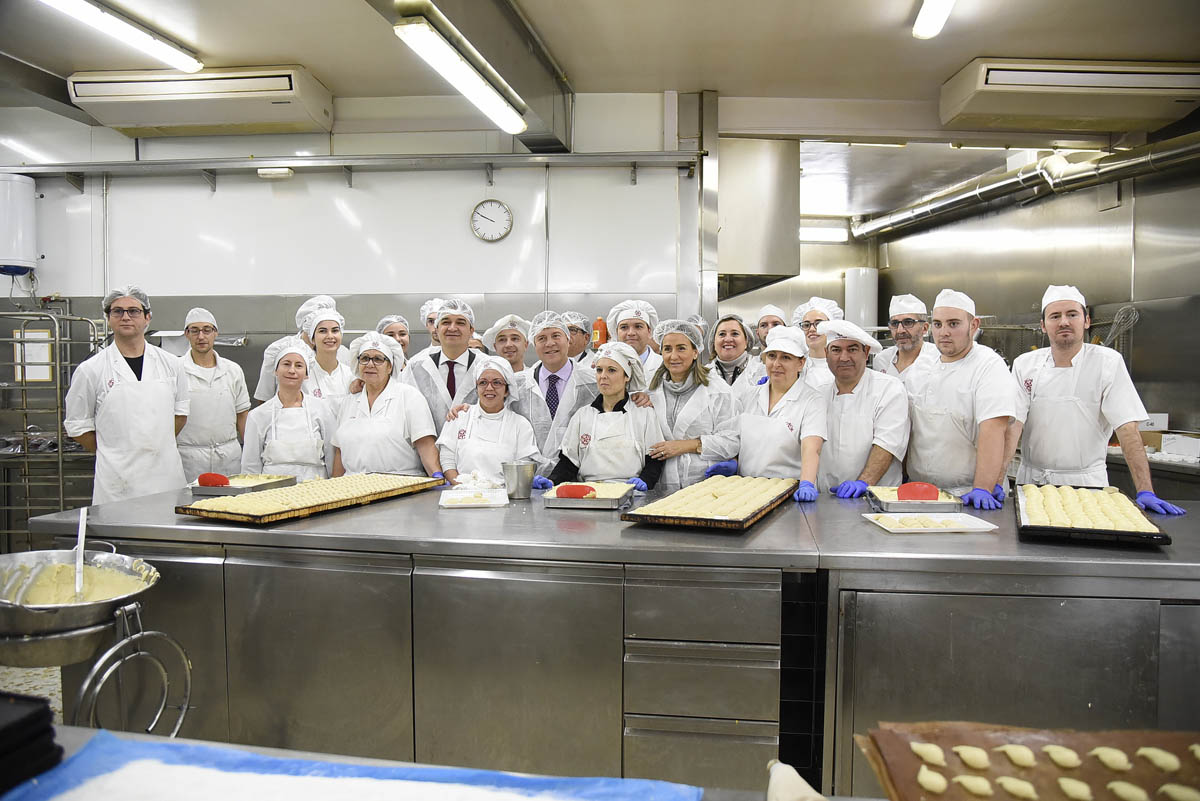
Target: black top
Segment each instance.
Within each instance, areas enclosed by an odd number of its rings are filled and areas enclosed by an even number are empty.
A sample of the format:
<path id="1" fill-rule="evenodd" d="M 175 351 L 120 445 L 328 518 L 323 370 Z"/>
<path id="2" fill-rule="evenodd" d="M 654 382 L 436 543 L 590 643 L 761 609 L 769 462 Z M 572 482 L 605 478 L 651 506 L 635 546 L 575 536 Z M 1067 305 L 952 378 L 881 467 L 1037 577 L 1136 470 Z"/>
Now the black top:
<path id="1" fill-rule="evenodd" d="M 123 357 L 139 382 L 142 378 L 142 374 L 144 359 L 144 352 L 143 355 L 136 357 Z"/>
<path id="2" fill-rule="evenodd" d="M 560 451 L 558 461 L 549 478 L 555 484 L 578 481 L 579 477 L 579 466 Z M 653 489 L 660 478 L 664 467 L 664 461 L 644 458 L 643 467 L 638 476 L 646 485 L 648 489 Z M 628 392 L 623 399 L 616 404 L 613 413 L 625 413 L 629 398 Z M 598 395 L 590 405 L 599 411 L 604 412 L 603 395 Z"/>

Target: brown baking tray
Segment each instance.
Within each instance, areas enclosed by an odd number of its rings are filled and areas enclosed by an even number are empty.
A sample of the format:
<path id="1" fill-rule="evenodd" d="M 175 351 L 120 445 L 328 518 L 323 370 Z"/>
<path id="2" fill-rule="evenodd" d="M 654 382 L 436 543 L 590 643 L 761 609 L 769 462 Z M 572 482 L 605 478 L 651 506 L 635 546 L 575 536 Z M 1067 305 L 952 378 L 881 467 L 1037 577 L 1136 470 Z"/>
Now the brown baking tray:
<path id="1" fill-rule="evenodd" d="M 423 491 L 444 483 L 443 479 L 431 478 L 424 482 L 338 501 L 265 515 L 250 515 L 195 508 L 188 506 L 175 506 L 175 513 L 205 519 L 244 523 L 252 525 L 262 525 L 289 520 L 302 519 L 321 513 L 403 496 Z"/>
<path id="2" fill-rule="evenodd" d="M 792 478 L 784 490 L 757 510 L 746 517 L 738 519 L 730 518 L 701 518 L 666 516 L 640 513 L 635 509 L 622 513 L 621 520 L 636 523 L 676 527 L 713 529 L 731 531 L 745 531 L 788 498 L 795 490 L 799 482 Z"/>
<path id="3" fill-rule="evenodd" d="M 1032 538 L 1073 541 L 1126 546 L 1169 545 L 1173 543 L 1170 536 L 1159 531 L 1152 532 L 1030 525 L 1027 517 L 1024 492 L 1020 485 L 1014 485 L 1012 491 L 1018 534 Z"/>

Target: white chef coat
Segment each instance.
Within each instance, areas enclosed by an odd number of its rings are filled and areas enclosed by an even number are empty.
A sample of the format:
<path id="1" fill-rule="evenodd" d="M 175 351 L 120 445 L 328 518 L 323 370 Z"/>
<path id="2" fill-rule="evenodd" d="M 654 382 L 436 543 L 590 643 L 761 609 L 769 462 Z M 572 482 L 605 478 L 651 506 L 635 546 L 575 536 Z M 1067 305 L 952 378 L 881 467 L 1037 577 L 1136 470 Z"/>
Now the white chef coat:
<path id="1" fill-rule="evenodd" d="M 446 383 L 448 369 L 444 352 L 439 347 L 431 352 L 414 358 L 400 376 L 401 382 L 417 389 L 426 401 L 437 433 L 442 430 L 448 413 L 454 406 L 477 402 L 476 383 L 480 369 L 482 353 L 473 349 L 467 350 L 455 360 L 455 395 L 451 399 Z"/>
<path id="2" fill-rule="evenodd" d="M 251 411 L 247 417 L 242 458 L 242 473 L 261 474 L 295 475 L 298 481 L 329 477 L 333 461 L 332 435 L 336 427 L 336 417 L 326 400 L 303 394 L 301 407 L 284 408 L 277 395 Z"/>
<path id="3" fill-rule="evenodd" d="M 653 408 L 641 408 L 628 401 L 621 412 L 603 412 L 590 405 L 580 408 L 571 418 L 564 432 L 561 453 L 579 467 L 579 480 L 586 481 L 625 480 L 639 475 L 644 466 L 650 446 L 665 439 L 656 414 Z"/>
<path id="4" fill-rule="evenodd" d="M 687 453 L 666 460 L 658 486 L 671 490 L 696 483 L 704 478 L 704 471 L 714 463 L 734 458 L 737 454 L 739 441 L 732 389 L 717 375 L 710 372 L 708 385 L 699 384 L 676 413 L 674 427 L 668 424 L 669 412 L 674 401 L 662 384 L 648 392 L 666 440 L 688 440 L 697 438 L 701 439 L 701 454 Z"/>
<path id="5" fill-rule="evenodd" d="M 651 379 L 657 370 L 663 363 L 663 357 L 648 346 L 644 354 L 638 354 L 643 365 L 647 382 Z"/>
<path id="6" fill-rule="evenodd" d="M 502 463 L 508 461 L 537 460 L 540 456 L 532 426 L 527 419 L 504 407 L 499 413 L 487 413 L 477 403 L 444 427 L 437 440 L 442 471 L 456 470 L 460 473 L 476 472 L 494 483 L 504 483 Z"/>
<path id="7" fill-rule="evenodd" d="M 190 406 L 187 376 L 178 358 L 146 342 L 140 381 L 134 374 L 115 344 L 106 347 L 80 364 L 73 375 L 65 401 L 64 431 L 72 437 L 95 431 L 97 444 L 93 504 L 105 503 L 184 487 L 186 483 L 175 435 L 175 416 L 189 414 Z"/>
<path id="8" fill-rule="evenodd" d="M 801 439 L 812 436 L 828 439 L 826 398 L 799 378 L 768 413 L 770 387 L 768 382 L 737 398 L 739 442 L 739 475 L 779 478 L 798 478 L 801 474 L 802 460 Z"/>
<path id="9" fill-rule="evenodd" d="M 1102 487 L 1108 484 L 1106 467 L 1107 445 L 1114 429 L 1126 423 L 1145 420 L 1148 416 L 1120 354 L 1110 348 L 1085 343 L 1068 368 L 1055 367 L 1052 350 L 1047 348 L 1022 354 L 1014 360 L 1012 372 L 1017 384 L 1017 419 L 1025 421 L 1021 444 L 1022 458 L 1017 477 L 1019 483 L 1028 483 Z"/>
<path id="10" fill-rule="evenodd" d="M 571 375 L 565 385 L 558 386 L 560 399 L 556 414 L 551 418 L 540 383 L 541 372 L 545 369 L 540 363 L 517 374 L 517 386 L 508 388 L 512 398 L 508 408 L 524 417 L 531 423 L 540 454 L 537 474 L 548 477 L 557 462 L 565 430 L 576 412 L 591 403 L 598 394 L 594 369 L 577 364 L 573 366 Z"/>
<path id="11" fill-rule="evenodd" d="M 593 367 L 596 357 L 596 352 L 588 348 L 572 359 L 574 360 L 576 366 Z"/>
<path id="12" fill-rule="evenodd" d="M 239 472 L 241 465 L 241 445 L 238 438 L 236 419 L 239 413 L 249 410 L 250 402 L 242 368 L 235 362 L 222 358 L 214 351 L 216 362 L 214 368 L 202 367 L 194 362 L 190 350 L 179 358 L 188 378 L 191 403 L 187 423 L 178 436 L 177 441 L 187 481 L 193 483 L 201 473 L 214 472 L 229 476 Z"/>
<path id="13" fill-rule="evenodd" d="M 935 362 L 940 361 L 940 352 L 932 342 L 924 341 L 920 352 L 915 361 L 902 372 L 897 369 L 898 348 L 894 345 L 884 349 L 874 357 L 872 364 L 874 370 L 879 371 L 902 380 L 906 388 L 911 392 L 911 385 L 918 375 L 929 370 Z"/>
<path id="14" fill-rule="evenodd" d="M 349 388 L 355 377 L 350 367 L 339 361 L 332 372 L 327 372 L 314 360 L 312 364 L 313 372 L 304 382 L 301 391 L 314 397 L 326 399 L 332 409 L 338 409 L 342 399 L 349 395 Z"/>
<path id="15" fill-rule="evenodd" d="M 955 362 L 938 361 L 925 373 L 915 378 L 909 391 L 910 413 L 912 428 L 908 450 L 908 475 L 913 481 L 926 481 L 957 495 L 969 491 L 974 483 L 977 449 L 978 427 L 983 421 L 997 417 L 1010 418 L 1016 413 L 1016 385 L 1002 358 L 989 348 L 974 343 L 966 356 Z"/>
<path id="16" fill-rule="evenodd" d="M 748 358 L 741 373 L 736 376 L 732 384 L 728 384 L 720 370 L 715 359 L 709 362 L 706 366 L 710 372 L 710 378 L 725 383 L 730 386 L 736 397 L 743 388 L 755 385 L 759 379 L 766 375 L 765 366 L 760 358 L 751 354 Z"/>
<path id="17" fill-rule="evenodd" d="M 893 455 L 893 460 L 877 484 L 881 486 L 898 486 L 902 479 L 902 462 L 907 449 L 910 427 L 907 392 L 901 380 L 873 370 L 867 370 L 851 393 L 839 394 L 836 383 L 825 390 L 828 402 L 827 419 L 829 437 L 821 452 L 818 489 L 823 492 L 845 481 L 858 479 L 873 446 L 878 446 Z"/>
<path id="18" fill-rule="evenodd" d="M 806 360 L 805 366 L 801 377 L 809 386 L 821 392 L 834 383 L 834 377 L 828 366 L 827 358 L 818 358 L 810 356 Z"/>
<path id="19" fill-rule="evenodd" d="M 427 404 L 416 389 L 392 378 L 376 398 L 373 405 L 368 405 L 366 389 L 342 400 L 332 441 L 341 452 L 341 461 L 346 474 L 373 472 L 389 472 L 422 477 L 426 472 L 413 443 L 423 437 L 436 435 L 436 429 Z"/>
<path id="20" fill-rule="evenodd" d="M 276 395 L 278 388 L 275 376 L 275 359 L 270 357 L 271 345 L 265 350 L 258 380 L 253 396 L 257 400 L 265 402 Z M 349 349 L 343 344 L 337 351 L 337 358 L 340 363 L 350 367 L 350 356 Z"/>

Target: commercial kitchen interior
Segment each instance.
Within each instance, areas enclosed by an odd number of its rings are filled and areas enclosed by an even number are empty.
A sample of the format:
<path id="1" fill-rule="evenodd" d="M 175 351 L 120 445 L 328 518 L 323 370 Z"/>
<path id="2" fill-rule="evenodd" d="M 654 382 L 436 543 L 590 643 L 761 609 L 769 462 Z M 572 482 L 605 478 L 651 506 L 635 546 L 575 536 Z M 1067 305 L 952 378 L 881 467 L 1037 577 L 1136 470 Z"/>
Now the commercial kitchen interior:
<path id="1" fill-rule="evenodd" d="M 291 331 L 294 308 L 314 292 L 334 295 L 352 333 L 397 310 L 412 319 L 428 296 L 462 296 L 485 322 L 511 311 L 529 317 L 544 308 L 575 308 L 595 317 L 629 295 L 652 301 L 662 317 L 739 312 L 750 318 L 767 302 L 789 310 L 813 294 L 846 302 L 846 270 L 876 268 L 879 325 L 891 294 L 909 291 L 928 300 L 948 285 L 974 296 L 985 319 L 981 340 L 1010 359 L 1041 343 L 1038 302 L 1046 284 L 1076 284 L 1093 306 L 1094 332 L 1121 350 L 1148 411 L 1168 415 L 1171 430 L 1200 431 L 1200 350 L 1191 329 L 1200 311 L 1200 90 L 1181 91 L 1170 118 L 1068 120 L 1053 96 L 985 124 L 943 124 L 941 86 L 977 58 L 1060 66 L 1074 62 L 1136 62 L 1145 69 L 1200 66 L 1200 5 L 1193 0 L 1006 0 L 958 0 L 940 36 L 920 41 L 909 32 L 921 3 L 856 0 L 654 1 L 476 0 L 438 3 L 482 53 L 493 45 L 514 86 L 553 87 L 529 102 L 535 123 L 523 137 L 503 133 L 393 36 L 386 3 L 360 0 L 127 0 L 107 4 L 196 52 L 207 69 L 300 65 L 332 94 L 332 124 L 306 133 L 263 133 L 213 117 L 202 135 L 126 135 L 68 100 L 68 77 L 78 72 L 156 70 L 160 65 L 64 17 L 37 0 L 0 3 L 0 169 L 36 179 L 38 264 L 32 276 L 13 276 L 0 325 L 16 336 L 4 314 L 41 309 L 92 319 L 108 287 L 137 282 L 154 298 L 154 328 L 176 343 L 186 309 L 205 305 L 221 319 L 222 355 L 238 362 L 253 382 L 265 344 Z M 90 494 L 90 459 L 78 453 L 28 460 L 30 439 L 54 439 L 44 411 L 55 403 L 52 392 L 13 384 L 18 348 L 3 347 L 0 435 L 5 437 L 2 552 L 31 548 L 28 517 L 83 505 Z M 848 795 L 859 768 L 834 762 L 826 737 L 823 649 L 805 670 L 785 675 L 781 715 L 805 718 L 791 735 L 780 720 L 779 752 L 803 756 L 814 782 Z M 1187 158 L 1154 160 L 1078 189 L 1045 182 L 906 222 L 906 210 L 1053 156 L 1062 165 L 1183 150 Z M 784 571 L 785 638 L 813 649 L 826 638 L 826 587 L 812 573 Z M 505 199 L 517 217 L 512 236 L 482 244 L 465 224 L 473 204 L 486 197 Z M 1156 486 L 1170 486 L 1173 498 L 1196 499 L 1197 473 L 1154 464 Z M 79 320 L 65 326 L 64 365 L 85 359 L 97 330 Z M 538 46 L 513 52 L 497 18 Z M 260 178 L 259 165 L 293 168 L 284 181 Z M 843 230 L 844 242 L 816 242 L 816 229 Z M 870 223 L 893 214 L 900 223 L 873 231 Z M 810 683 L 789 699 L 789 679 Z"/>

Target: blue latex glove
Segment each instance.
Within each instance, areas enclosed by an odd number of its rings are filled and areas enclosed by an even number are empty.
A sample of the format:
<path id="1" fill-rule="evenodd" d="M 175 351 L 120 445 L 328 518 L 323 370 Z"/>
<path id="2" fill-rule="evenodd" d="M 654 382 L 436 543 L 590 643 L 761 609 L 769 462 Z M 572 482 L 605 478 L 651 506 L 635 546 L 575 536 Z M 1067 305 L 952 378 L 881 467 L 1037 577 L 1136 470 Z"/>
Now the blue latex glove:
<path id="1" fill-rule="evenodd" d="M 960 499 L 967 505 L 972 506 L 976 509 L 985 510 L 996 510 L 1002 508 L 1002 503 L 993 497 L 992 493 L 985 489 L 979 488 L 974 488 Z"/>
<path id="2" fill-rule="evenodd" d="M 551 489 L 553 485 L 549 478 L 536 474 L 532 480 L 532 489 L 543 490 Z"/>
<path id="3" fill-rule="evenodd" d="M 1152 491 L 1144 491 L 1137 493 L 1136 502 L 1140 508 L 1161 514 L 1174 515 L 1181 515 L 1186 514 L 1185 510 L 1159 498 Z"/>
<path id="4" fill-rule="evenodd" d="M 733 476 L 737 474 L 738 467 L 738 463 L 736 459 L 733 460 L 723 461 L 715 463 L 710 466 L 705 470 L 704 477 L 706 478 L 714 476 Z"/>
<path id="5" fill-rule="evenodd" d="M 769 380 L 769 376 L 763 376 L 763 377 L 759 379 L 756 383 L 757 385 L 761 385 L 765 384 Z"/>
<path id="6" fill-rule="evenodd" d="M 432 474 L 431 478 L 442 479 L 443 483 L 435 486 L 434 490 L 442 490 L 452 488 L 453 484 L 448 480 L 446 480 L 444 475 L 441 471 L 437 471 Z"/>
<path id="7" fill-rule="evenodd" d="M 636 491 L 647 492 L 647 485 L 643 480 L 637 477 L 631 477 L 633 478 L 627 479 L 625 483 L 633 485 Z"/>
<path id="8" fill-rule="evenodd" d="M 798 502 L 811 502 L 816 500 L 819 495 L 815 486 L 812 482 L 806 480 L 800 482 L 798 488 L 793 495 L 794 500 Z"/>
<path id="9" fill-rule="evenodd" d="M 867 492 L 869 486 L 866 481 L 858 480 L 851 480 L 842 482 L 830 488 L 830 493 L 835 495 L 839 498 L 847 499 L 858 498 Z"/>
<path id="10" fill-rule="evenodd" d="M 1004 486 L 1000 484 L 996 484 L 992 492 L 992 495 L 996 500 L 1002 504 L 1006 496 L 1006 492 Z"/>

